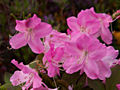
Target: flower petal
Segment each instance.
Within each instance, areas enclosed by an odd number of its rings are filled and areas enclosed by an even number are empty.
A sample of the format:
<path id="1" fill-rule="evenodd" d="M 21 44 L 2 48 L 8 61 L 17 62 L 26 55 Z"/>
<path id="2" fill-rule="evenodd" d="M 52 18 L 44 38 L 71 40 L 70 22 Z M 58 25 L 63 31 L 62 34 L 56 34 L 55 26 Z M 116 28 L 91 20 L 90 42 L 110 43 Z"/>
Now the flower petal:
<path id="1" fill-rule="evenodd" d="M 33 37 L 32 39 L 32 36 L 28 42 L 28 44 L 33 52 L 39 54 L 43 52 L 44 48 L 42 41 L 37 37 Z"/>
<path id="2" fill-rule="evenodd" d="M 99 74 L 99 69 L 95 61 L 93 60 L 88 60 L 85 65 L 84 70 L 84 71 L 89 78 L 93 79 L 97 79 L 97 75 Z"/>
<path id="3" fill-rule="evenodd" d="M 108 44 L 111 44 L 112 42 L 112 34 L 109 30 L 108 28 L 107 28 L 103 25 L 102 24 L 101 31 L 101 37 L 104 42 Z"/>
<path id="4" fill-rule="evenodd" d="M 52 29 L 51 25 L 43 22 L 41 22 L 41 23 L 37 25 L 34 29 L 35 36 L 38 37 L 42 38 L 48 35 L 52 30 Z"/>
<path id="5" fill-rule="evenodd" d="M 21 71 L 15 71 L 13 75 L 11 76 L 10 81 L 11 81 L 13 86 L 16 86 L 27 81 L 28 81 L 29 78 L 27 77 L 28 75 L 29 74 L 25 74 Z"/>
<path id="6" fill-rule="evenodd" d="M 98 75 L 98 78 L 101 80 L 105 80 L 106 77 L 109 78 L 111 74 L 111 71 L 109 65 L 104 62 L 100 61 L 98 61 L 97 64 L 99 68 L 99 72 L 100 71 Z"/>
<path id="7" fill-rule="evenodd" d="M 77 22 L 77 18 L 72 16 L 73 17 L 69 17 L 67 20 L 67 23 L 69 27 L 72 31 L 80 31 L 80 27 Z"/>
<path id="8" fill-rule="evenodd" d="M 34 77 L 33 84 L 33 88 L 37 88 L 41 87 L 42 83 L 42 79 L 38 76 L 40 75 L 35 75 Z"/>
<path id="9" fill-rule="evenodd" d="M 27 20 L 16 20 L 16 25 L 15 29 L 18 31 L 22 32 L 26 32 L 27 26 L 26 28 L 26 24 Z"/>
<path id="10" fill-rule="evenodd" d="M 49 66 L 47 70 L 48 71 L 48 75 L 49 77 L 53 77 L 57 75 L 59 75 L 59 68 L 55 66 L 50 63 L 49 62 Z"/>
<path id="11" fill-rule="evenodd" d="M 41 19 L 39 17 L 38 18 L 36 14 L 34 14 L 33 17 L 32 17 L 28 19 L 27 20 L 26 26 L 29 28 L 33 28 L 36 27 L 40 22 L 41 24 Z"/>
<path id="12" fill-rule="evenodd" d="M 27 39 L 26 41 L 24 33 L 19 33 L 15 35 L 10 39 L 10 41 L 9 42 L 12 48 L 14 49 L 18 49 L 26 45 L 27 43 Z"/>

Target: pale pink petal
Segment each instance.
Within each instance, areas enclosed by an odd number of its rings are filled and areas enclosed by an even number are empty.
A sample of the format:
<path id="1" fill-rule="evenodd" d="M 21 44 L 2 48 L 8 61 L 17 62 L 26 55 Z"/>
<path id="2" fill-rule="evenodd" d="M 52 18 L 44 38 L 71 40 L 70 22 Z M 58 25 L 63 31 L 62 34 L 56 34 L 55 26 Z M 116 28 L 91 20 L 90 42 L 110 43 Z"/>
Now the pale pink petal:
<path id="1" fill-rule="evenodd" d="M 9 42 L 12 48 L 14 49 L 18 49 L 26 45 L 27 44 L 27 40 L 25 38 L 25 34 L 23 33 L 17 33 L 19 34 L 14 35 L 10 40 Z"/>
<path id="2" fill-rule="evenodd" d="M 43 52 L 44 48 L 42 41 L 38 38 L 36 37 L 31 38 L 28 42 L 28 44 L 33 52 L 39 54 Z"/>
<path id="3" fill-rule="evenodd" d="M 93 60 L 100 60 L 106 55 L 107 51 L 106 52 L 106 47 L 100 43 L 99 44 L 98 46 L 97 44 L 93 47 L 96 49 L 92 49 L 95 51 L 90 50 L 89 52 L 88 50 L 89 56 L 89 58 Z M 91 48 L 90 45 L 89 48 Z"/>
<path id="4" fill-rule="evenodd" d="M 67 20 L 67 23 L 69 27 L 72 31 L 80 31 L 80 27 L 77 22 L 77 18 L 72 16 L 73 17 L 69 17 Z"/>
<path id="5" fill-rule="evenodd" d="M 90 34 L 92 36 L 97 36 L 98 38 L 98 35 L 95 35 L 99 33 L 99 29 L 97 28 L 100 28 L 100 24 L 98 20 L 94 20 L 92 21 L 87 21 L 86 23 L 86 27 L 88 34 Z M 99 36 L 100 36 L 100 35 L 99 34 Z"/>
<path id="6" fill-rule="evenodd" d="M 63 67 L 66 71 L 67 73 L 71 74 L 80 70 L 81 68 L 81 63 L 80 65 L 77 59 L 79 58 L 73 58 L 75 57 L 69 58 L 70 57 L 66 58 L 66 60 L 64 62 Z"/>
<path id="7" fill-rule="evenodd" d="M 41 87 L 42 83 L 42 79 L 38 76 L 40 75 L 35 75 L 34 77 L 33 84 L 33 88 L 37 88 Z"/>
<path id="8" fill-rule="evenodd" d="M 13 75 L 11 76 L 10 81 L 11 81 L 13 86 L 16 86 L 27 81 L 28 79 L 28 74 L 25 74 L 21 71 L 15 71 Z"/>
<path id="9" fill-rule="evenodd" d="M 26 20 L 16 20 L 16 25 L 15 29 L 18 31 L 22 32 L 26 32 L 27 27 L 26 26 Z"/>
<path id="10" fill-rule="evenodd" d="M 98 77 L 97 76 L 99 73 L 99 69 L 96 62 L 93 60 L 87 60 L 84 68 L 84 71 L 89 78 L 93 79 L 97 79 Z"/>
<path id="11" fill-rule="evenodd" d="M 47 23 L 41 22 L 41 23 L 37 25 L 34 29 L 35 36 L 41 38 L 42 38 L 50 34 L 52 30 L 52 29 L 51 25 Z"/>
<path id="12" fill-rule="evenodd" d="M 66 48 L 65 46 L 65 50 L 69 55 L 69 53 L 73 55 L 78 56 L 80 55 L 80 51 L 77 46 L 75 42 L 66 42 L 65 44 Z"/>
<path id="13" fill-rule="evenodd" d="M 97 64 L 99 68 L 99 73 L 98 78 L 101 80 L 105 80 L 106 77 L 109 78 L 111 74 L 111 71 L 109 65 L 104 62 L 100 61 L 98 61 Z"/>
<path id="14" fill-rule="evenodd" d="M 102 39 L 105 43 L 110 44 L 112 43 L 112 34 L 108 28 L 107 28 L 103 25 L 102 24 L 101 31 L 101 37 Z"/>

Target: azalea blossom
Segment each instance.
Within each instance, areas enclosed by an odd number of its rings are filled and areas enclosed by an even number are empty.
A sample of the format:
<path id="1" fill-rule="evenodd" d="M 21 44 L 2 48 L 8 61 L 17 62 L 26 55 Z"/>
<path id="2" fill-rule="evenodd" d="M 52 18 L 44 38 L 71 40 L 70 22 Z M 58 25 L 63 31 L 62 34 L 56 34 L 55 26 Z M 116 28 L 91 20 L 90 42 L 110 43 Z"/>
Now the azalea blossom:
<path id="1" fill-rule="evenodd" d="M 95 13 L 94 8 L 90 8 L 90 9 L 83 10 L 78 14 L 77 18 L 73 16 L 68 18 L 67 21 L 67 23 L 70 29 L 72 30 L 73 34 L 72 36 L 74 36 L 81 33 L 85 33 L 95 37 L 101 36 L 102 39 L 105 43 L 110 44 L 112 43 L 112 35 L 109 29 L 108 29 L 110 21 L 111 23 L 112 21 L 112 17 L 109 15 L 102 13 Z"/>
<path id="2" fill-rule="evenodd" d="M 51 43 L 49 51 L 46 53 L 45 54 L 43 58 L 43 63 L 44 63 L 46 67 L 48 72 L 48 76 L 51 77 L 53 77 L 57 75 L 60 75 L 59 70 L 60 65 L 59 64 L 61 61 L 63 54 L 64 56 L 64 52 L 63 48 L 59 47 L 58 46 L 55 50 L 53 43 L 52 45 Z"/>
<path id="3" fill-rule="evenodd" d="M 33 69 L 32 69 L 28 66 L 23 64 L 23 63 L 18 64 L 18 62 L 17 61 L 13 59 L 11 62 L 22 71 L 15 71 L 15 72 L 10 79 L 10 81 L 11 81 L 13 86 L 16 86 L 20 84 L 24 83 L 26 84 L 22 86 L 22 90 L 28 90 L 31 86 L 32 84 L 32 89 L 30 90 L 36 90 L 36 88 L 39 88 L 39 90 L 43 90 L 41 89 L 44 88 L 44 90 L 49 90 L 47 86 L 42 82 L 42 77 L 41 79 L 37 72 Z"/>
<path id="4" fill-rule="evenodd" d="M 120 90 L 120 84 L 117 84 L 116 86 L 118 90 Z"/>
<path id="5" fill-rule="evenodd" d="M 19 30 L 19 33 L 13 36 L 10 40 L 10 44 L 13 49 L 18 49 L 28 44 L 34 53 L 39 53 L 43 52 L 44 48 L 42 41 L 39 39 L 42 38 L 48 35 L 52 30 L 52 29 L 51 25 L 44 22 L 41 22 L 41 19 L 36 16 L 36 14 L 34 14 L 33 17 L 30 18 L 26 20 L 16 20 L 16 26 L 15 28 L 18 32 Z"/>
<path id="6" fill-rule="evenodd" d="M 64 33 L 59 32 L 56 30 L 52 30 L 52 32 L 47 36 L 45 38 L 44 44 L 45 48 L 45 52 L 49 52 L 48 51 L 50 48 L 50 44 L 54 44 L 54 48 L 61 47 L 66 47 L 64 46 L 65 44 L 64 45 L 65 42 L 70 40 L 70 37 Z"/>
<path id="7" fill-rule="evenodd" d="M 103 44 L 99 42 L 100 41 L 95 38 L 91 37 L 85 34 L 81 34 L 83 35 L 80 35 L 78 39 L 76 41 L 66 42 L 66 52 L 68 53 L 69 57 L 67 58 L 66 59 L 63 65 L 63 67 L 66 71 L 67 73 L 71 74 L 80 70 L 81 71 L 80 73 L 81 75 L 84 71 L 88 77 L 92 79 L 96 79 L 99 78 L 100 80 L 104 80 L 107 76 L 107 78 L 110 77 L 111 73 L 110 67 L 111 69 L 112 63 L 116 60 L 115 58 L 117 57 L 118 53 L 119 52 L 112 47 L 107 47 Z M 111 54 L 112 52 L 112 56 Z"/>

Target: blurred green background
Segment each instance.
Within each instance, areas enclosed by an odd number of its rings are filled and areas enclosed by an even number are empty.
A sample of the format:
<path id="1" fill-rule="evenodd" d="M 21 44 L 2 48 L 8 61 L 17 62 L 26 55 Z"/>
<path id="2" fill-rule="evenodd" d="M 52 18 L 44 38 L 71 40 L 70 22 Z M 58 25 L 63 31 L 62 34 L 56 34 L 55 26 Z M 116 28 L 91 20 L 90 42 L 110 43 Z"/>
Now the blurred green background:
<path id="1" fill-rule="evenodd" d="M 54 29 L 56 29 L 61 32 L 66 32 L 66 30 L 68 27 L 66 23 L 66 19 L 71 16 L 77 16 L 78 12 L 79 12 L 83 9 L 88 9 L 86 8 L 94 7 L 96 12 L 101 13 L 99 12 L 104 13 L 110 14 L 112 15 L 116 10 L 120 9 L 120 0 L 0 0 L 0 83 L 2 84 L 4 83 L 4 79 L 3 79 L 5 71 L 6 72 L 8 72 L 13 73 L 16 68 L 11 64 L 10 63 L 11 60 L 14 59 L 18 60 L 20 62 L 24 62 L 24 64 L 27 64 L 35 59 L 36 55 L 37 54 L 32 53 L 32 51 L 26 46 L 18 50 L 14 50 L 10 48 L 9 41 L 10 37 L 17 33 L 15 30 L 15 24 L 16 26 L 15 20 L 17 19 L 19 20 L 26 19 L 32 16 L 34 13 L 38 15 L 42 20 L 43 21 L 51 24 Z M 115 48 L 120 50 L 119 39 L 120 33 L 119 35 L 120 27 L 120 20 L 116 20 L 113 24 L 112 22 L 113 31 L 117 32 L 114 35 L 117 33 L 118 37 L 117 35 L 118 38 L 114 38 L 113 43 L 114 44 L 112 44 Z"/>

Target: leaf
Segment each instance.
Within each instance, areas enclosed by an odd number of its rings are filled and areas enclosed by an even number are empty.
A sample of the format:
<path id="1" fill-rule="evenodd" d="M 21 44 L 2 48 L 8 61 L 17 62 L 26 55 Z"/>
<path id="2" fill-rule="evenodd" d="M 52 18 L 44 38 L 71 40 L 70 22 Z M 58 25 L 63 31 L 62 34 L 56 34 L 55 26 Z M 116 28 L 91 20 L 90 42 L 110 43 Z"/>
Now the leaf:
<path id="1" fill-rule="evenodd" d="M 98 80 L 92 80 L 88 78 L 88 86 L 92 88 L 94 89 L 92 90 L 105 90 L 104 83 L 103 85 L 102 81 Z"/>
<path id="2" fill-rule="evenodd" d="M 63 73 L 62 78 L 64 80 L 70 85 L 71 85 L 74 84 L 72 85 L 76 84 L 77 80 L 80 78 L 80 74 L 81 73 L 77 72 L 73 74 L 71 74 Z"/>
<path id="3" fill-rule="evenodd" d="M 13 75 L 7 72 L 6 71 L 4 77 L 5 83 L 12 83 L 10 81 L 10 77 Z"/>
<path id="4" fill-rule="evenodd" d="M 116 65 L 116 66 L 112 68 L 112 74 L 110 78 L 106 80 L 106 90 L 117 90 L 116 85 L 117 84 L 119 84 L 120 82 L 120 65 Z"/>
<path id="5" fill-rule="evenodd" d="M 21 90 L 21 87 L 19 86 L 13 86 L 10 81 L 10 77 L 13 75 L 7 72 L 5 72 L 4 78 L 5 84 L 1 86 L 0 85 L 0 90 Z"/>
<path id="6" fill-rule="evenodd" d="M 30 67 L 32 68 L 36 68 L 37 66 L 37 62 L 38 62 L 40 61 L 36 60 L 30 63 L 29 64 Z"/>
<path id="7" fill-rule="evenodd" d="M 19 86 L 12 86 L 11 83 L 7 83 L 5 84 L 1 86 L 0 85 L 0 90 L 21 90 L 21 87 Z"/>
<path id="8" fill-rule="evenodd" d="M 75 85 L 74 86 L 74 90 L 89 90 L 87 89 L 86 89 L 85 85 L 86 81 L 86 76 L 87 75 L 84 74 L 80 75 L 80 79 L 79 77 Z"/>

